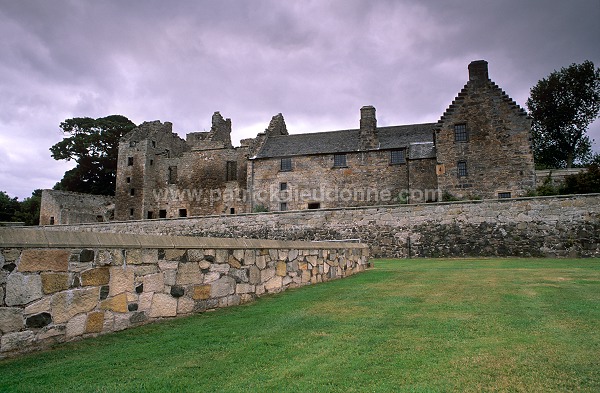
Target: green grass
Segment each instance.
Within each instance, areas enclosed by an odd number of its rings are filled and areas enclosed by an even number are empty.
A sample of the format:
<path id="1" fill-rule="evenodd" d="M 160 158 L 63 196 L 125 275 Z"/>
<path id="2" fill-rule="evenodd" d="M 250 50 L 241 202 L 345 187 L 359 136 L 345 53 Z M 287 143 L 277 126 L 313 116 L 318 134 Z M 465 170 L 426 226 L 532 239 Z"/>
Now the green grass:
<path id="1" fill-rule="evenodd" d="M 535 391 L 600 391 L 600 260 L 492 259 L 488 260 L 381 260 L 368 272 L 345 279 L 303 288 L 264 298 L 252 304 L 155 324 L 60 346 L 53 350 L 0 362 L 0 391 L 15 392 L 186 392 L 190 391 L 259 392 L 306 392 Z"/>

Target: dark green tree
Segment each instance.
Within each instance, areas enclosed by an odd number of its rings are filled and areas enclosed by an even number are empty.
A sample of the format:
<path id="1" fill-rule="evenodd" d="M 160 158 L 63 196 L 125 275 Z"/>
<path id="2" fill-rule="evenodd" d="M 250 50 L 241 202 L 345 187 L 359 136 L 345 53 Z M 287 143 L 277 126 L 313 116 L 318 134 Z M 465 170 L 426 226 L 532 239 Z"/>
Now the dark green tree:
<path id="1" fill-rule="evenodd" d="M 57 160 L 76 160 L 76 167 L 66 172 L 60 182 L 55 185 L 53 189 L 101 195 L 114 195 L 119 141 L 121 137 L 136 127 L 128 118 L 120 115 L 113 115 L 96 119 L 86 117 L 68 119 L 61 123 L 60 127 L 67 136 L 60 142 L 50 148 L 53 158 Z"/>
<path id="2" fill-rule="evenodd" d="M 42 189 L 37 189 L 32 193 L 31 197 L 26 198 L 21 202 L 19 202 L 19 210 L 15 213 L 14 217 L 15 221 L 23 222 L 27 225 L 39 225 L 40 211 L 42 193 Z"/>
<path id="3" fill-rule="evenodd" d="M 531 89 L 527 105 L 533 120 L 532 125 L 533 146 L 536 163 L 539 167 L 554 168 L 572 167 L 575 162 L 589 161 L 591 157 L 591 140 L 586 134 L 587 128 L 598 116 L 600 109 L 600 68 L 596 68 L 591 61 L 585 61 L 581 64 L 573 64 L 558 71 L 552 72 L 548 77 L 541 80 Z"/>
<path id="4" fill-rule="evenodd" d="M 9 222 L 16 221 L 15 214 L 19 211 L 20 207 L 17 197 L 11 198 L 5 191 L 0 191 L 0 222 Z"/>

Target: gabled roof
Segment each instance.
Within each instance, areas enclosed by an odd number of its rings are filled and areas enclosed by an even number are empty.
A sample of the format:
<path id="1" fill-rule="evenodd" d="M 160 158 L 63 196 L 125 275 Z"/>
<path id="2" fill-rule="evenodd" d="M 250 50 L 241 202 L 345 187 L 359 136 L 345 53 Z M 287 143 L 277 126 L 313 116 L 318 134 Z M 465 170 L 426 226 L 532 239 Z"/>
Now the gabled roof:
<path id="1" fill-rule="evenodd" d="M 343 153 L 359 151 L 359 129 L 300 134 L 268 136 L 262 148 L 255 158 L 271 158 L 304 155 L 327 154 Z M 435 123 L 382 127 L 377 127 L 377 133 L 380 144 L 378 148 L 382 150 L 391 149 L 407 148 L 411 143 L 420 142 L 433 142 L 433 131 Z"/>

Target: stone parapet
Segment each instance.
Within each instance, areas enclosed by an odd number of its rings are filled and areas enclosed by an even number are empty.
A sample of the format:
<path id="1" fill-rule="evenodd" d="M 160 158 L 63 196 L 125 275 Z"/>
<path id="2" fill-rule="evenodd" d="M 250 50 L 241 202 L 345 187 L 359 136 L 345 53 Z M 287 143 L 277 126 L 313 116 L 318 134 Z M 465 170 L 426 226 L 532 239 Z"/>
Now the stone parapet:
<path id="1" fill-rule="evenodd" d="M 262 295 L 280 292 L 290 288 L 342 278 L 362 271 L 369 265 L 368 247 L 360 243 L 280 241 L 275 240 L 195 238 L 86 232 L 58 232 L 17 228 L 0 228 L 0 358 L 58 343 L 125 329 L 161 319 L 203 312 L 211 309 L 247 303 Z"/>

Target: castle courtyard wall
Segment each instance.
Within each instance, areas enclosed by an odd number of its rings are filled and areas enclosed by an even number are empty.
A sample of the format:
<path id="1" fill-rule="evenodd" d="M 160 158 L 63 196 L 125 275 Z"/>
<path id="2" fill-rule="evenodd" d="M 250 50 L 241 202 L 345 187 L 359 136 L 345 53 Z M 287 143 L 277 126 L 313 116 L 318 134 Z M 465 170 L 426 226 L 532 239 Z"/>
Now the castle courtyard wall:
<path id="1" fill-rule="evenodd" d="M 479 201 L 431 203 L 423 204 L 312 210 L 198 217 L 169 220 L 151 220 L 49 227 L 62 230 L 167 235 L 181 235 L 241 238 L 262 238 L 286 240 L 330 240 L 357 239 L 369 245 L 372 257 L 471 257 L 504 256 L 531 257 L 600 257 L 600 194 L 484 200 Z"/>
<path id="2" fill-rule="evenodd" d="M 290 288 L 342 278 L 363 271 L 369 265 L 368 248 L 364 244 L 332 242 L 297 242 L 264 240 L 199 238 L 85 233 L 9 228 L 0 228 L 0 358 L 54 344 L 121 330 L 162 319 L 199 313 L 212 309 L 247 303 L 262 295 L 280 292 Z"/>

